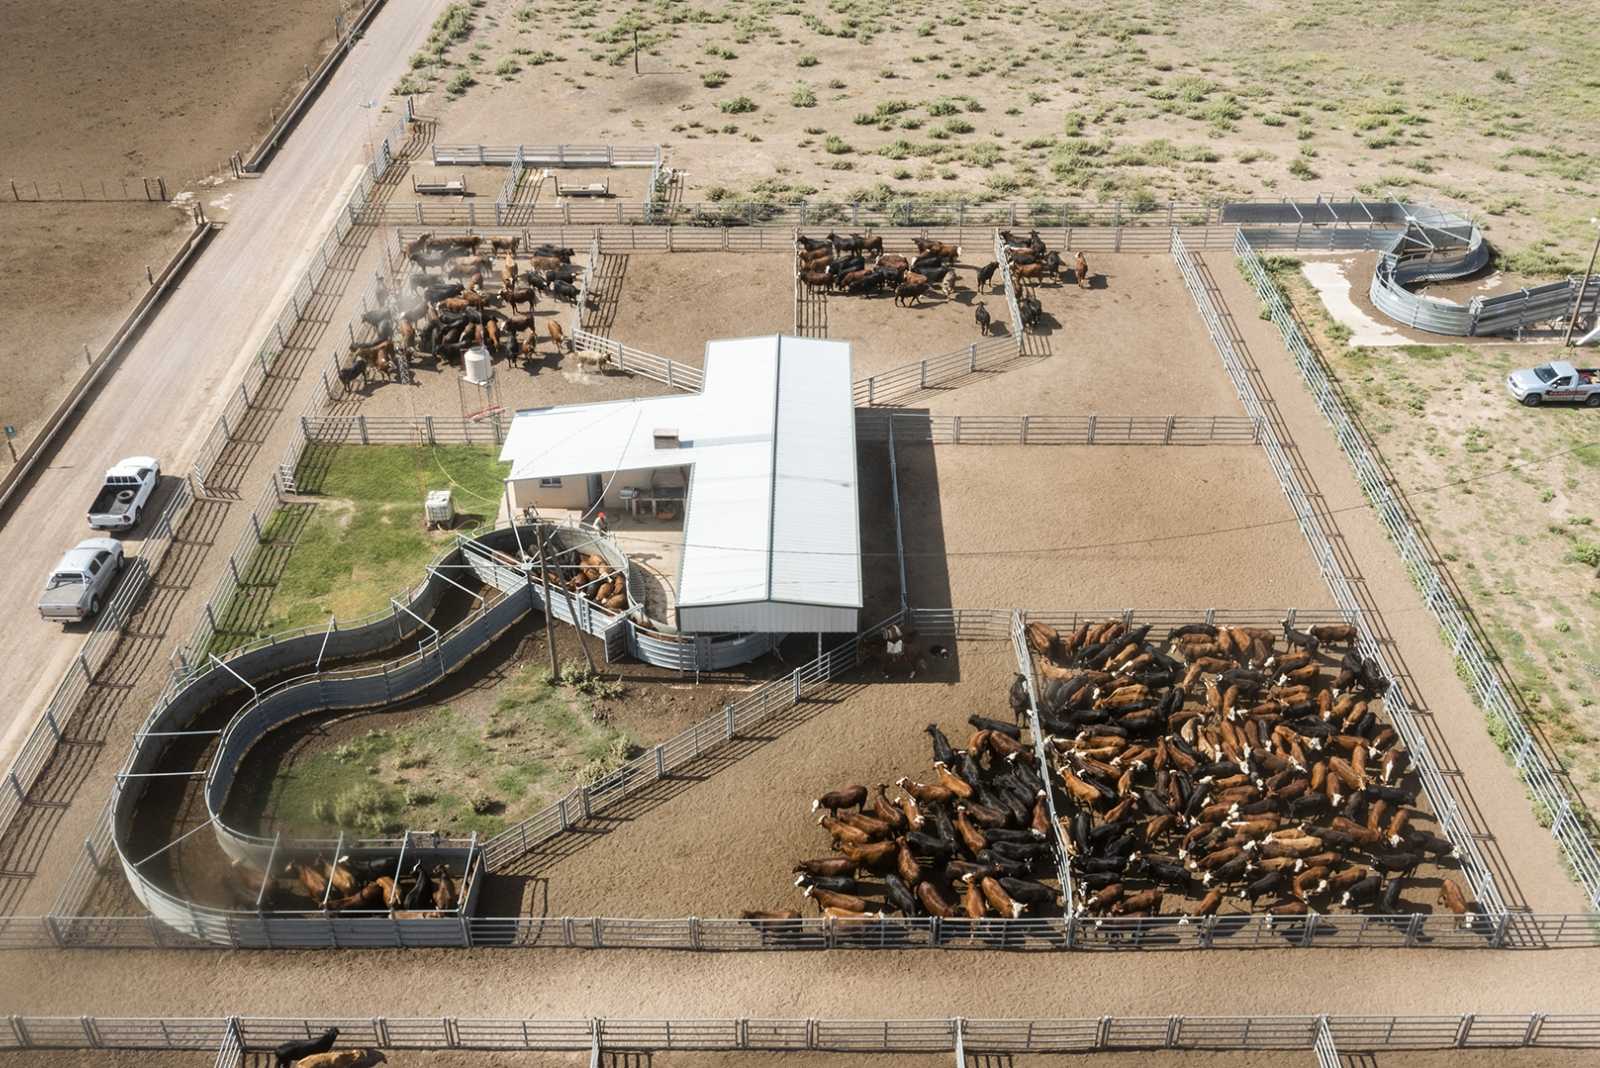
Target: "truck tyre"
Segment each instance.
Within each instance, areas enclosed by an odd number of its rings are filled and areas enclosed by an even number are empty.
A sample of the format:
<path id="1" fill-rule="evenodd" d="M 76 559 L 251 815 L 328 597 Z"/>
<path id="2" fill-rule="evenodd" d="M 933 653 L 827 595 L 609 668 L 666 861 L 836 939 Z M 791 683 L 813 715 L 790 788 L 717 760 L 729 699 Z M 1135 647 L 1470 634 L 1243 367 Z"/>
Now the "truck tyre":
<path id="1" fill-rule="evenodd" d="M 1521 402 L 1524 406 L 1537 407 L 1541 403 L 1542 397 L 1539 393 L 1529 393 L 1523 398 Z"/>
<path id="2" fill-rule="evenodd" d="M 1600 393 L 1593 393 L 1586 397 L 1584 402 L 1586 407 L 1600 407 Z"/>
<path id="3" fill-rule="evenodd" d="M 98 617 L 101 607 L 100 599 L 97 594 L 91 598 L 90 606 L 90 617 Z"/>

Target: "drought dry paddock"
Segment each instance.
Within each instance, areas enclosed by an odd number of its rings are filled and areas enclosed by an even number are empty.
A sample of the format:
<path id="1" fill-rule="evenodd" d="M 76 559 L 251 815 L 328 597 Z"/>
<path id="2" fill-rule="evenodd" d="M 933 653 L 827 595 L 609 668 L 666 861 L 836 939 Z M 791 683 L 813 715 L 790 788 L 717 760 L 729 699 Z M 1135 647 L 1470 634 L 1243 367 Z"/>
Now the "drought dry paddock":
<path id="1" fill-rule="evenodd" d="M 1019 296 L 1032 292 L 1042 303 L 1044 316 L 1040 326 L 1028 332 L 1027 353 L 1049 353 L 1046 359 L 1025 359 L 994 374 L 957 382 L 955 388 L 930 392 L 924 402 L 937 414 L 1143 414 L 1240 415 L 1243 411 L 1174 264 L 1167 254 L 1087 253 L 1095 287 L 1086 291 L 1067 281 L 1020 287 Z M 1006 321 L 1004 293 L 986 291 L 981 298 L 998 321 Z M 954 347 L 977 335 L 968 314 Z M 963 271 L 963 284 L 970 286 L 973 278 Z M 837 305 L 830 303 L 830 326 Z"/>
<path id="2" fill-rule="evenodd" d="M 1254 446 L 937 446 L 900 444 L 897 450 L 911 605 L 918 607 L 1022 606 L 1027 608 L 1082 607 L 1326 607 L 1333 603 L 1262 452 Z"/>
<path id="3" fill-rule="evenodd" d="M 221 0 L 191 0 L 182 4 L 65 6 L 6 0 L 0 11 L 9 39 L 27 42 L 0 71 L 0 90 L 6 98 L 30 102 L 0 115 L 0 137 L 10 177 L 57 179 L 163 175 L 173 191 L 194 177 L 214 173 L 234 153 L 248 149 L 305 80 L 305 72 L 333 47 L 336 10 L 361 6 L 324 0 L 275 0 L 247 5 Z"/>
<path id="4" fill-rule="evenodd" d="M 810 803 L 824 792 L 854 783 L 873 785 L 929 768 L 931 747 L 922 726 L 935 721 L 953 738 L 971 735 L 965 716 L 978 710 L 1011 721 L 1006 694 L 1016 668 L 1010 645 L 998 642 L 960 644 L 919 640 L 915 645 L 921 663 L 914 679 L 885 679 L 883 669 L 868 664 L 844 677 L 844 685 L 781 713 L 668 780 L 647 789 L 622 806 L 508 864 L 507 873 L 525 877 L 522 912 L 551 916 L 581 915 L 659 917 L 736 916 L 744 909 L 816 909 L 807 905 L 790 869 L 799 858 L 829 854 L 827 836 L 817 825 Z"/>
<path id="5" fill-rule="evenodd" d="M 0 421 L 17 427 L 16 447 L 20 450 L 85 371 L 84 346 L 95 356 L 149 285 L 145 265 L 158 273 L 182 243 L 190 230 L 188 214 L 161 203 L 132 202 L 97 204 L 19 204 L 3 209 L 4 241 L 0 241 L 0 303 L 7 311 L 0 319 L 0 379 L 6 384 L 0 396 Z M 76 291 L 83 299 L 68 298 L 69 291 Z M 10 465 L 6 455 L 0 466 Z"/>
<path id="6" fill-rule="evenodd" d="M 632 347 L 699 368 L 702 364 L 708 340 L 794 332 L 793 276 L 787 254 L 753 253 L 721 253 L 603 254 L 601 267 L 590 291 L 600 299 L 600 309 L 586 316 L 586 328 Z M 861 345 L 853 351 L 854 375 L 860 377 Z"/>

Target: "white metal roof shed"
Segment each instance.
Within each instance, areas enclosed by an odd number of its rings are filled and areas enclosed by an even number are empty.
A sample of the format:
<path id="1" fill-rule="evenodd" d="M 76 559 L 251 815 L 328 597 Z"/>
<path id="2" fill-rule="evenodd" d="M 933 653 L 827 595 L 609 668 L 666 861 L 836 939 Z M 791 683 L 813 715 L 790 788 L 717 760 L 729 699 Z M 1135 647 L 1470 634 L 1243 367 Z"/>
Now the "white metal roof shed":
<path id="1" fill-rule="evenodd" d="M 686 632 L 854 632 L 863 598 L 849 343 L 781 336 L 710 341 L 705 356 L 705 385 L 701 393 L 517 412 L 500 457 L 512 463 L 509 481 L 688 465 L 690 470 L 677 598 L 678 625 Z M 656 448 L 655 430 L 676 429 L 679 447 Z"/>

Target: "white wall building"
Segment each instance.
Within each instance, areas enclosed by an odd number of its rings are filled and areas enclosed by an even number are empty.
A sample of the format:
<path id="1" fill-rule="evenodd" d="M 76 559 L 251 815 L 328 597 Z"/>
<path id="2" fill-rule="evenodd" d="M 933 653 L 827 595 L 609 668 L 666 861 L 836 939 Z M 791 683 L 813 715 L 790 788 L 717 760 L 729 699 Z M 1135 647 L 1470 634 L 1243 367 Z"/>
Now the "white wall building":
<path id="1" fill-rule="evenodd" d="M 507 480 L 515 508 L 622 508 L 642 502 L 669 515 L 674 501 L 682 501 L 684 545 L 676 592 L 678 627 L 688 633 L 792 633 L 856 631 L 863 598 L 850 350 L 847 343 L 780 335 L 708 342 L 702 393 L 518 411 L 500 456 L 513 465 Z"/>

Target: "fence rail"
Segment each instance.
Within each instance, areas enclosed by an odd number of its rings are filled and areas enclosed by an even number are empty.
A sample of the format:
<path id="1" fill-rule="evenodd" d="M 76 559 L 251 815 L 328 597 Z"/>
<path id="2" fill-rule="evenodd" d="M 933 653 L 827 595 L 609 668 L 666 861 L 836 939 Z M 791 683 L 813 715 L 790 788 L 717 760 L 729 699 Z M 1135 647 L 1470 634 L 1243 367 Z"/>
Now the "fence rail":
<path id="1" fill-rule="evenodd" d="M 1580 813 L 1554 758 L 1534 736 L 1496 665 L 1496 658 L 1486 649 L 1470 619 L 1470 608 L 1457 597 L 1382 469 L 1372 445 L 1352 417 L 1344 399 L 1246 235 L 1242 231 L 1236 236 L 1235 253 L 1242 271 L 1255 288 L 1318 407 L 1328 421 L 1367 498 L 1420 590 L 1424 604 L 1436 619 L 1489 722 L 1491 733 L 1503 729 L 1507 740 L 1505 748 L 1537 804 L 1551 817 L 1551 830 L 1594 910 L 1600 911 L 1600 857 L 1587 816 Z"/>
<path id="2" fill-rule="evenodd" d="M 1259 443 L 1260 422 L 1248 416 L 1161 416 L 1092 414 L 1080 416 L 1029 415 L 1015 416 L 934 415 L 918 411 L 899 411 L 881 408 L 857 411 L 858 441 L 885 441 L 891 427 L 900 443 L 990 445 L 1245 445 Z"/>
<path id="3" fill-rule="evenodd" d="M 1455 848 L 1459 866 L 1478 903 L 1504 926 L 1507 908 L 1492 874 L 1463 815 L 1458 797 L 1440 771 L 1426 735 L 1413 719 L 1401 685 L 1386 653 L 1373 636 L 1349 582 L 1334 553 L 1331 537 L 1266 413 L 1258 391 L 1223 321 L 1220 299 L 1204 276 L 1176 230 L 1172 233 L 1172 255 L 1247 414 L 1261 422 L 1261 444 L 1336 604 L 1354 616 L 1359 634 L 1355 647 L 1363 657 L 1378 665 L 1388 685 L 1381 703 L 1409 752 L 1415 768 L 1442 831 Z"/>
<path id="4" fill-rule="evenodd" d="M 158 176 L 149 177 L 85 179 L 34 180 L 13 178 L 8 180 L 12 202 L 90 202 L 123 201 L 164 202 L 170 200 L 165 179 Z M 5 199 L 0 192 L 0 203 Z"/>
<path id="5" fill-rule="evenodd" d="M 84 642 L 16 756 L 0 790 L 0 833 L 6 832 L 68 732 L 74 712 L 116 650 L 132 614 L 170 551 L 178 528 L 194 499 L 187 482 L 180 484 L 152 526 L 138 553 L 125 564 L 126 575 L 96 620 Z"/>
<path id="6" fill-rule="evenodd" d="M 618 167 L 638 166 L 653 167 L 661 161 L 660 146 L 573 145 L 569 144 L 496 146 L 476 145 L 434 145 L 431 149 L 433 163 L 441 165 L 510 165 L 519 161 L 527 166 Z"/>
<path id="7" fill-rule="evenodd" d="M 156 1050 L 219 1050 L 219 1057 L 271 1049 L 285 1041 L 313 1037 L 328 1027 L 339 1027 L 341 1043 L 386 1049 L 580 1052 L 610 1049 L 649 1053 L 674 1050 L 788 1052 L 1034 1054 L 1126 1050 L 1308 1050 L 1359 1053 L 1425 1049 L 1493 1048 L 1600 1049 L 1600 1015 L 1464 1014 L 1431 1016 L 1115 1016 L 1032 1019 L 1023 1018 L 833 1019 L 803 1018 L 647 1019 L 602 1018 L 558 1019 L 426 1017 L 216 1018 L 149 1018 L 10 1016 L 0 1032 L 0 1050 L 111 1049 Z"/>

